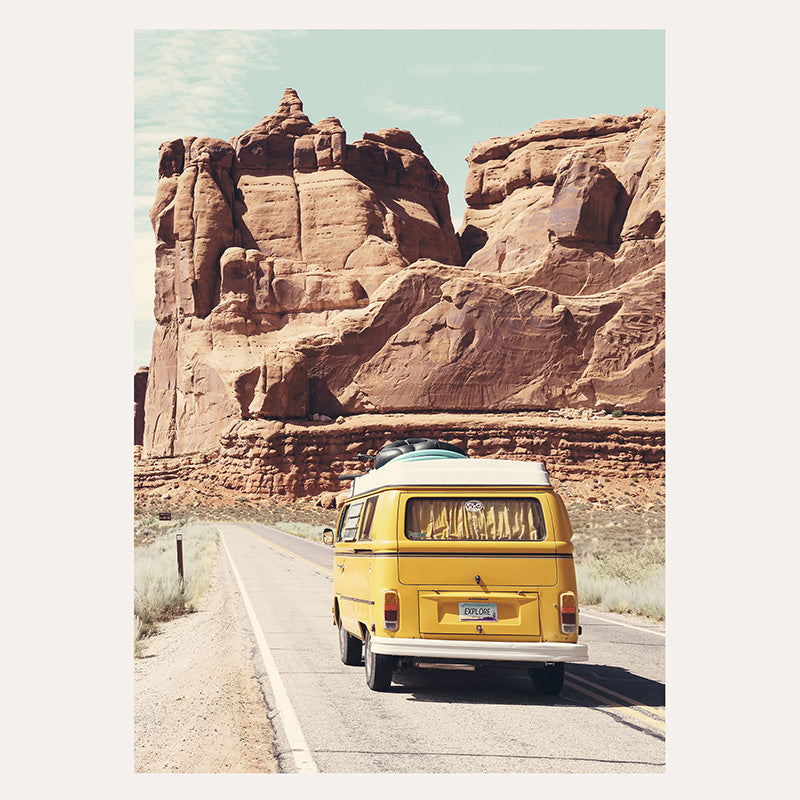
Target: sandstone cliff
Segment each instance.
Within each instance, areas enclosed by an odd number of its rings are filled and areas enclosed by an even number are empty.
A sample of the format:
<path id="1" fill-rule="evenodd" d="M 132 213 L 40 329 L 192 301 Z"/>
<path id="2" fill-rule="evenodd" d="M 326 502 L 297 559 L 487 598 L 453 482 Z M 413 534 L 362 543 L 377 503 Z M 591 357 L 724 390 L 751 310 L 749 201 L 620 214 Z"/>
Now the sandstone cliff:
<path id="1" fill-rule="evenodd" d="M 479 143 L 469 155 L 468 210 L 458 236 L 449 219 L 448 188 L 410 133 L 392 127 L 348 144 L 341 123 L 333 117 L 311 124 L 294 90 L 287 90 L 276 112 L 234 139 L 189 138 L 162 144 L 157 196 L 150 215 L 156 236 L 156 326 L 145 406 L 144 453 L 147 457 L 218 451 L 242 420 L 299 419 L 318 412 L 332 416 L 403 411 L 523 411 L 564 407 L 613 408 L 642 413 L 664 413 L 664 114 L 651 108 L 632 116 L 550 121 L 518 136 Z"/>
<path id="2" fill-rule="evenodd" d="M 327 508 L 341 505 L 350 485 L 338 477 L 343 473 L 362 473 L 367 467 L 356 455 L 367 452 L 374 454 L 387 442 L 408 436 L 432 436 L 462 447 L 471 457 L 534 460 L 544 461 L 555 487 L 568 498 L 614 506 L 631 491 L 642 502 L 664 499 L 665 435 L 663 418 L 628 416 L 621 418 L 571 410 L 552 414 L 537 412 L 498 414 L 459 413 L 354 415 L 339 423 L 322 421 L 240 421 L 221 437 L 219 453 L 190 454 L 169 458 L 150 458 L 136 461 L 134 483 L 137 506 L 165 507 L 234 505 L 237 501 L 266 499 L 282 501 L 304 498 Z M 610 496 L 600 486 L 620 489 Z"/>

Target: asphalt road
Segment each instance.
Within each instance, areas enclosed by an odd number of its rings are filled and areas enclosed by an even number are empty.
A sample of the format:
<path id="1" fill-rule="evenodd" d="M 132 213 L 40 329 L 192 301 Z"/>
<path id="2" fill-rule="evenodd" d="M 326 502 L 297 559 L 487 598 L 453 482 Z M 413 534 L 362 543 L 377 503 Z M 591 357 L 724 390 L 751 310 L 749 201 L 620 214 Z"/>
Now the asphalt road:
<path id="1" fill-rule="evenodd" d="M 273 715 L 282 772 L 361 773 L 623 773 L 665 771 L 664 628 L 636 623 L 620 623 L 611 615 L 582 611 L 582 641 L 589 645 L 589 662 L 567 665 L 564 689 L 558 698 L 536 696 L 526 673 L 488 673 L 409 669 L 396 672 L 389 693 L 371 692 L 365 684 L 363 667 L 347 667 L 340 662 L 336 629 L 331 621 L 333 548 L 255 524 L 218 524 L 251 621 L 253 637 L 258 647 L 257 662 L 263 666 L 262 684 Z"/>

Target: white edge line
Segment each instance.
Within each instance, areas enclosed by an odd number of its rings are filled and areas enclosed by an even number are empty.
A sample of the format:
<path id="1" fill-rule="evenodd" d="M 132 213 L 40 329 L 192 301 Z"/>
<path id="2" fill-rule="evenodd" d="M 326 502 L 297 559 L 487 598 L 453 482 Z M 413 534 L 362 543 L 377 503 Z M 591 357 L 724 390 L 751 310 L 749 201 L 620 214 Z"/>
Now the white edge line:
<path id="1" fill-rule="evenodd" d="M 247 612 L 268 676 L 273 692 L 278 714 L 281 718 L 287 740 L 299 773 L 318 773 L 319 771 L 312 757 L 299 723 L 261 627 L 258 621 L 240 576 L 227 547 L 224 534 L 220 526 L 218 530 Z"/>
<path id="2" fill-rule="evenodd" d="M 579 611 L 579 616 L 597 620 L 648 633 L 659 636 L 665 637 L 666 633 L 664 632 L 653 630 L 624 623 L 609 618 L 597 616 L 591 614 L 583 611 Z"/>

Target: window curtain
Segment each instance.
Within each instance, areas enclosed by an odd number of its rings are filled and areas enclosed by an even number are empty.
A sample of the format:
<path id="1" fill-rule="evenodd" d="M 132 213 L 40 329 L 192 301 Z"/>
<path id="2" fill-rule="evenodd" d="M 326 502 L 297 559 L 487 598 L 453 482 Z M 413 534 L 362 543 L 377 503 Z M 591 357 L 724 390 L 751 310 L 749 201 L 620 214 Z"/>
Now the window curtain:
<path id="1" fill-rule="evenodd" d="M 539 501 L 533 498 L 517 499 L 505 499 L 499 498 L 483 499 L 476 503 L 476 499 L 463 499 L 418 498 L 408 502 L 406 516 L 406 535 L 412 539 L 449 540 L 507 540 L 532 541 L 544 539 L 546 534 L 542 510 Z"/>

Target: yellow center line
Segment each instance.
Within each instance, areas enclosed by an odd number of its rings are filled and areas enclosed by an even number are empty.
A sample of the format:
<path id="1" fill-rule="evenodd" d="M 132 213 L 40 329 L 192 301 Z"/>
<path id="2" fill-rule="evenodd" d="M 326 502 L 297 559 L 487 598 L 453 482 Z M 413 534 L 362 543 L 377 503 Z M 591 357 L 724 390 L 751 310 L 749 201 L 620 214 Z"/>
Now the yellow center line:
<path id="1" fill-rule="evenodd" d="M 618 712 L 627 715 L 661 731 L 665 733 L 665 724 L 634 709 L 622 706 L 614 706 L 614 713 Z M 613 705 L 609 698 L 591 691 L 568 680 L 565 680 L 564 684 L 575 691 L 582 693 L 594 699 L 600 701 L 604 706 Z"/>
<path id="2" fill-rule="evenodd" d="M 271 542 L 265 539 L 261 536 L 240 525 L 231 524 L 231 527 L 235 527 L 248 534 L 259 541 L 292 557 L 316 569 L 333 576 L 333 571 L 325 568 L 318 564 L 304 558 L 289 550 Z"/>
<path id="3" fill-rule="evenodd" d="M 612 690 L 606 687 L 600 686 L 585 678 L 574 674 L 570 674 L 570 679 L 574 680 L 591 687 L 599 691 L 616 698 L 633 706 L 641 708 L 654 715 L 665 719 L 665 711 L 660 708 L 644 705 L 634 700 Z"/>

